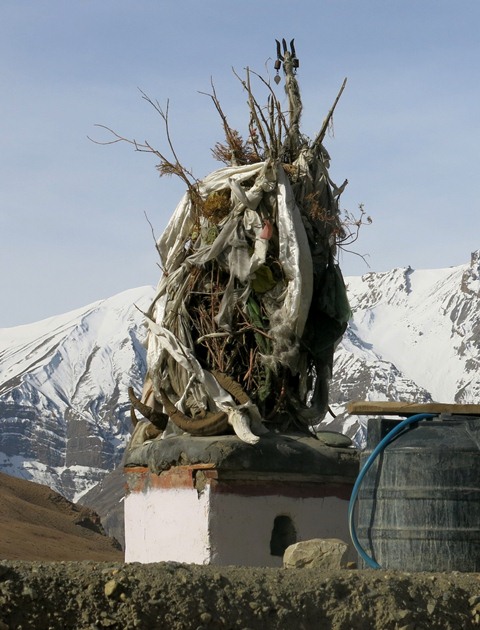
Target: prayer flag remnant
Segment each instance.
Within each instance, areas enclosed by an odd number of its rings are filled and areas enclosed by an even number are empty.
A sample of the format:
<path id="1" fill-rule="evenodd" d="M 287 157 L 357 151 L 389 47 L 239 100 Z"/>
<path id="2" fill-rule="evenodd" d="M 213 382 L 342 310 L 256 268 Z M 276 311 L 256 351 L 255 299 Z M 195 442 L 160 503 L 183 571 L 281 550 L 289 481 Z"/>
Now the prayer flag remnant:
<path id="1" fill-rule="evenodd" d="M 157 167 L 161 174 L 178 174 L 188 187 L 157 244 L 163 271 L 154 300 L 147 312 L 147 374 L 141 401 L 129 392 L 133 407 L 140 410 L 157 428 L 146 437 L 162 434 L 167 427 L 197 436 L 235 432 L 239 438 L 253 445 L 266 430 L 310 432 L 322 419 L 328 410 L 328 382 L 331 377 L 334 349 L 346 328 L 351 313 L 341 272 L 336 260 L 337 246 L 352 234 L 340 215 L 339 199 L 348 181 L 337 187 L 329 176 L 330 157 L 322 143 L 346 80 L 314 141 L 300 133 L 302 105 L 296 73 L 299 63 L 292 40 L 289 48 L 284 40 L 277 42 L 276 84 L 282 68 L 289 111 L 285 113 L 271 83 L 247 68 L 245 80 L 238 77 L 247 95 L 249 120 L 247 140 L 230 127 L 213 87 L 210 96 L 221 118 L 226 141 L 215 145 L 212 153 L 227 165 L 199 181 L 180 165 L 168 134 L 168 115 L 149 100 L 163 116 L 174 159 L 169 160 L 148 145 L 134 145 L 137 150 L 150 150 L 162 160 Z M 260 106 L 252 90 L 252 79 L 267 93 L 267 105 Z M 358 228 L 362 220 L 353 223 Z"/>

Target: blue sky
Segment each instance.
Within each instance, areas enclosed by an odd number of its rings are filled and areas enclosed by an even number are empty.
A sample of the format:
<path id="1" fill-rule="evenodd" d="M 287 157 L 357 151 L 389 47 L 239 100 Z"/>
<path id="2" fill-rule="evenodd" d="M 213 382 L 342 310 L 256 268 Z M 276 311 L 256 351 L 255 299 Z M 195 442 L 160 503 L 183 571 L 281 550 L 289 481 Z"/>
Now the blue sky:
<path id="1" fill-rule="evenodd" d="M 315 136 L 345 76 L 349 80 L 334 117 L 334 134 L 325 143 L 332 157 L 331 174 L 335 182 L 349 181 L 341 206 L 354 212 L 362 202 L 374 223 L 362 230 L 354 251 L 367 256 L 369 267 L 357 255 L 343 254 L 339 261 L 346 276 L 410 265 L 416 269 L 445 267 L 469 261 L 470 252 L 480 247 L 479 107 L 480 3 L 476 0 L 305 0 L 301 1 L 153 0 L 2 0 L 0 11 L 0 236 L 1 327 L 14 326 L 59 314 L 133 287 L 156 283 L 159 277 L 158 260 L 145 212 L 159 237 L 183 192 L 182 182 L 158 177 L 153 156 L 137 153 L 126 144 L 99 146 L 86 138 L 109 139 L 95 124 L 105 124 L 121 134 L 168 150 L 161 119 L 141 97 L 140 89 L 164 106 L 169 98 L 171 134 L 180 160 L 200 178 L 222 165 L 212 159 L 210 148 L 223 137 L 218 117 L 209 98 L 198 93 L 210 91 L 210 78 L 232 126 L 245 130 L 248 118 L 245 95 L 231 68 L 242 74 L 246 65 L 262 74 L 272 69 L 276 38 L 295 39 L 300 62 L 299 77 L 304 105 L 303 132 Z"/>

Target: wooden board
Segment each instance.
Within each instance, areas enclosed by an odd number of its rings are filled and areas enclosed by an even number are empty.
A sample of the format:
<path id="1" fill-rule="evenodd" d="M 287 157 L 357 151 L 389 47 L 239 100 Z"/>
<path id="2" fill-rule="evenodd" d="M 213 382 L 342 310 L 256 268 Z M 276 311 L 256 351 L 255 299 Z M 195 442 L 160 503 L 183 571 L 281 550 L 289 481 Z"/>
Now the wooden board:
<path id="1" fill-rule="evenodd" d="M 353 401 L 348 404 L 347 409 L 348 413 L 354 415 L 391 415 L 408 416 L 421 413 L 472 415 L 476 415 L 480 416 L 480 405 L 466 404 L 424 403 L 412 403 L 393 401 Z"/>

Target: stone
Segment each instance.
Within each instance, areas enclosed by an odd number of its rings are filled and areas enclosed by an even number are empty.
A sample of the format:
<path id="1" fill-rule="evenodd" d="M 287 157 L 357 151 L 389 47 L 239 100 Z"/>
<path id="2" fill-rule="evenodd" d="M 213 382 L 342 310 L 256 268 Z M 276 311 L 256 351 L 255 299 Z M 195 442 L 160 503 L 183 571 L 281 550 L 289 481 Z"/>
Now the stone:
<path id="1" fill-rule="evenodd" d="M 118 592 L 119 586 L 118 582 L 116 580 L 112 579 L 107 582 L 104 587 L 105 596 L 108 598 L 114 597 L 117 592 Z"/>
<path id="2" fill-rule="evenodd" d="M 285 551 L 283 558 L 283 567 L 288 569 L 291 568 L 315 568 L 327 570 L 334 570 L 346 567 L 347 563 L 345 559 L 349 545 L 340 539 L 331 538 L 333 539 L 313 539 L 296 543 L 288 547 Z"/>

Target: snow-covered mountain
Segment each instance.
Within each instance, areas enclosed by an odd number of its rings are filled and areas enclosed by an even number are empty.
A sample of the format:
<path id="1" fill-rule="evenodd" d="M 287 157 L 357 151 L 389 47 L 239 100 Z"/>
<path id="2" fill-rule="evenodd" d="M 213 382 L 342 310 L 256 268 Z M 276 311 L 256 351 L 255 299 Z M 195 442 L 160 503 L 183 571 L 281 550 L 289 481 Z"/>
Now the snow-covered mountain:
<path id="1" fill-rule="evenodd" d="M 145 360 L 143 315 L 134 305 L 145 311 L 153 295 L 153 287 L 141 287 L 71 312 L 30 325 L 0 330 L 0 471 L 44 483 L 72 500 L 77 500 L 119 464 L 130 433 L 127 393 L 130 384 L 139 392 L 145 372 Z M 480 252 L 474 252 L 469 264 L 438 270 L 415 270 L 408 268 L 345 278 L 354 315 L 348 330 L 337 349 L 331 391 L 331 405 L 338 418 L 327 417 L 324 424 L 352 435 L 358 430 L 360 418 L 346 416 L 345 407 L 350 400 L 387 400 L 477 403 L 480 389 L 480 373 L 477 368 L 480 362 Z"/>
<path id="2" fill-rule="evenodd" d="M 68 313 L 32 324 L 0 330 L 0 470 L 8 474 L 44 483 L 74 501 L 102 479 L 106 473 L 119 464 L 130 430 L 129 404 L 126 390 L 131 385 L 140 392 L 146 367 L 145 362 L 143 315 L 135 306 L 145 310 L 151 302 L 154 288 L 144 287 L 128 291 Z"/>
<path id="3" fill-rule="evenodd" d="M 480 259 L 480 250 L 472 254 L 470 264 L 435 270 L 414 270 L 410 268 L 397 268 L 385 273 L 372 273 L 346 279 L 350 303 L 354 314 L 348 330 L 336 351 L 331 397 L 332 405 L 338 416 L 332 425 L 341 426 L 348 434 L 364 420 L 346 416 L 344 412 L 346 402 L 350 400 L 389 400 L 478 404 L 480 389 Z"/>

